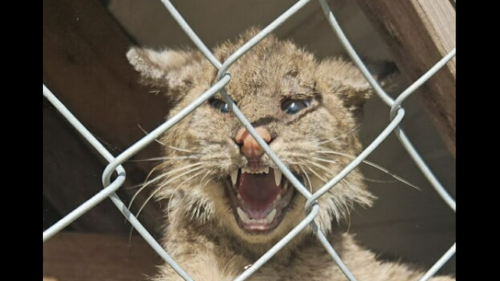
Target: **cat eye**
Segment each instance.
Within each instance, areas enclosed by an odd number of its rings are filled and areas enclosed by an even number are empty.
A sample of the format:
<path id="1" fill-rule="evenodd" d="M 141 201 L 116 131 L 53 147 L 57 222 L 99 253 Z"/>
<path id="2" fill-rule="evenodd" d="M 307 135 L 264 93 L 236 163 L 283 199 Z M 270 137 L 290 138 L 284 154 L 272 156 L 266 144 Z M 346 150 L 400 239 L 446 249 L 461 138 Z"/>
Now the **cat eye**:
<path id="1" fill-rule="evenodd" d="M 209 99 L 209 104 L 214 108 L 223 113 L 229 113 L 230 111 L 229 106 L 226 102 L 219 99 L 211 99 L 210 101 Z"/>
<path id="2" fill-rule="evenodd" d="M 282 110 L 287 114 L 293 115 L 306 108 L 310 106 L 311 103 L 310 100 L 290 99 L 284 101 L 281 106 Z"/>

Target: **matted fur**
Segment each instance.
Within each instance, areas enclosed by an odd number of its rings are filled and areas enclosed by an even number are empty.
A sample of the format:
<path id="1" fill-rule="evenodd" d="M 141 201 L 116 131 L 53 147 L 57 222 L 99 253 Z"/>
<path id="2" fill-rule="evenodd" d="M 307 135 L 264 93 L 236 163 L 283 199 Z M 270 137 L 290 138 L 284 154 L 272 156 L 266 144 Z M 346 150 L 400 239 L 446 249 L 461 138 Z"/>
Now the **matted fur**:
<path id="1" fill-rule="evenodd" d="M 266 127 L 273 139 L 270 146 L 280 159 L 296 174 L 301 176 L 304 184 L 314 192 L 346 166 L 352 160 L 335 152 L 356 155 L 362 150 L 357 132 L 362 105 L 371 96 L 371 87 L 352 64 L 336 59 L 317 61 L 313 55 L 288 41 L 281 41 L 269 36 L 241 58 L 229 70 L 233 78 L 226 88 L 230 96 L 253 125 Z M 305 217 L 304 206 L 306 199 L 296 192 L 283 220 L 275 230 L 265 234 L 249 234 L 238 226 L 223 183 L 232 171 L 248 163 L 233 139 L 241 125 L 234 115 L 220 113 L 208 104 L 204 104 L 168 131 L 161 139 L 166 157 L 155 193 L 156 199 L 169 201 L 164 213 L 169 224 L 163 240 L 165 249 L 195 280 L 219 281 L 232 280 L 243 272 L 244 268 L 260 257 Z M 404 265 L 377 261 L 374 254 L 357 246 L 352 237 L 337 231 L 338 222 L 347 218 L 354 205 L 371 206 L 373 196 L 367 191 L 359 171 L 355 170 L 319 199 L 320 212 L 316 220 L 343 259 L 359 280 L 384 281 L 418 280 L 423 272 L 413 270 Z M 130 62 L 141 75 L 143 82 L 164 94 L 174 103 L 168 115 L 173 116 L 195 99 L 215 82 L 217 71 L 198 51 L 156 50 L 133 48 L 126 54 Z M 254 281 L 265 280 L 346 280 L 332 259 L 316 239 L 308 227 L 249 279 Z M 257 32 L 251 30 L 235 41 L 223 43 L 213 51 L 221 62 Z M 311 99 L 311 106 L 295 115 L 286 115 L 281 108 L 282 101 L 290 97 Z M 183 280 L 166 264 L 152 281 Z M 275 165 L 265 154 L 260 162 L 274 169 Z M 433 281 L 455 280 L 447 277 L 435 277 Z"/>

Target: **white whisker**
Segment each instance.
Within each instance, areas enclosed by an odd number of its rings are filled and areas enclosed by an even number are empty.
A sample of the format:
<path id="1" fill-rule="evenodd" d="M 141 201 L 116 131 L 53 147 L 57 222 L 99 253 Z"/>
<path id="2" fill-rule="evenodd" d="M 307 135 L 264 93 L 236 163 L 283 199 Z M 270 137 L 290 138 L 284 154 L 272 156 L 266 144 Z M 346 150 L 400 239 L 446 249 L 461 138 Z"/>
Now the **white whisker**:
<path id="1" fill-rule="evenodd" d="M 150 134 L 149 133 L 149 131 L 148 133 L 145 129 L 144 130 L 140 124 L 137 124 L 138 128 L 146 135 Z M 155 142 L 156 142 L 161 145 L 163 146 L 167 146 L 164 143 L 156 139 L 155 138 Z"/>
<path id="2" fill-rule="evenodd" d="M 186 156 L 168 157 L 159 157 L 143 159 L 131 160 L 128 161 L 130 162 L 150 162 L 157 161 L 174 160 L 193 159 L 197 159 L 199 158 L 195 155 L 190 155 L 192 156 Z"/>
<path id="3" fill-rule="evenodd" d="M 210 178 L 208 178 L 206 183 L 204 185 L 202 184 L 204 179 L 210 174 L 210 171 L 207 171 L 203 177 L 202 177 L 200 181 L 200 185 L 202 185 L 202 189 L 210 180 Z"/>
<path id="4" fill-rule="evenodd" d="M 309 184 L 309 190 L 312 194 L 313 192 L 313 186 L 311 181 L 308 175 L 305 171 L 301 165 L 299 167 L 302 172 L 302 173 L 306 178 L 306 179 Z"/>
<path id="5" fill-rule="evenodd" d="M 185 148 L 181 148 L 169 145 L 166 147 L 168 147 L 173 150 L 179 151 L 181 152 L 192 153 L 194 152 Z"/>
<path id="6" fill-rule="evenodd" d="M 357 125 L 357 126 L 350 130 L 346 132 L 336 136 L 335 138 L 329 139 L 324 140 L 326 141 L 319 142 L 317 143 L 321 145 L 327 143 L 332 142 L 352 133 L 356 131 L 360 128 L 360 125 Z"/>
<path id="7" fill-rule="evenodd" d="M 195 167 L 197 169 L 193 169 L 179 175 L 168 180 L 174 180 L 179 177 L 189 173 L 193 171 L 196 171 L 202 168 L 200 166 L 204 163 L 195 163 L 190 165 L 185 166 L 172 170 L 171 170 L 166 173 L 160 175 L 152 180 L 151 180 L 146 183 L 135 193 L 130 202 L 128 207 L 130 208 L 138 195 L 140 193 L 148 186 L 157 181 L 166 177 L 167 177 L 173 173 L 175 173 L 187 169 Z M 148 176 L 148 178 L 151 173 L 153 173 L 154 169 L 153 169 Z"/>
<path id="8" fill-rule="evenodd" d="M 144 202 L 139 209 L 136 215 L 136 217 L 139 217 L 140 214 L 146 205 L 158 192 L 162 190 L 163 186 L 164 187 L 173 180 L 181 176 L 185 175 L 194 171 L 197 171 L 201 169 L 201 167 L 199 168 L 190 170 L 187 172 L 168 180 L 165 184 L 163 184 L 153 192 L 150 195 Z M 181 186 L 186 182 L 199 175 L 203 173 L 203 171 L 201 171 L 191 176 L 180 184 L 178 185 Z"/>
<path id="9" fill-rule="evenodd" d="M 327 180 L 316 172 L 315 170 L 310 167 L 307 166 L 308 169 L 317 177 L 325 183 L 329 181 Z"/>
<path id="10" fill-rule="evenodd" d="M 381 171 L 389 175 L 399 181 L 405 184 L 418 190 L 422 190 L 416 185 L 411 183 L 407 180 L 393 173 L 387 169 L 373 162 L 367 160 L 363 160 L 362 163 L 363 163 Z M 332 154 L 341 156 L 346 157 L 351 159 L 355 159 L 356 157 L 351 155 L 331 150 L 327 150 L 329 151 L 318 151 L 318 153 L 327 154 Z M 336 163 L 334 161 L 326 159 L 315 157 L 311 158 L 320 161 L 332 163 Z"/>
<path id="11" fill-rule="evenodd" d="M 316 162 L 307 160 L 308 163 L 317 167 L 321 169 L 326 172 L 328 176 L 333 176 L 331 175 L 335 176 L 337 173 L 325 166 L 321 164 L 317 163 Z"/>

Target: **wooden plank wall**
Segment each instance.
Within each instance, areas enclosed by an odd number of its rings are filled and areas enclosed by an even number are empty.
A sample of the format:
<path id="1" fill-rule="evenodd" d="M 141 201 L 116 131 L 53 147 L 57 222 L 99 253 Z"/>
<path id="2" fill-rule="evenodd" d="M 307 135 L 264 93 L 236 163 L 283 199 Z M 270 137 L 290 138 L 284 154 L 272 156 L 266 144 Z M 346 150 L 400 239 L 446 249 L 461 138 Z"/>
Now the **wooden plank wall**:
<path id="1" fill-rule="evenodd" d="M 137 83 L 138 77 L 127 62 L 125 54 L 132 43 L 97 0 L 81 1 L 43 0 L 43 74 L 44 82 L 54 93 L 80 120 L 84 125 L 116 155 L 139 139 L 143 134 L 138 125 L 148 129 L 156 127 L 164 118 L 168 104 L 165 99 L 149 93 Z M 100 178 L 104 165 L 97 154 L 80 139 L 57 113 L 44 101 L 43 108 L 43 192 L 48 202 L 52 203 L 60 215 L 64 215 L 92 196 L 101 189 Z M 130 227 L 125 224 L 122 216 L 111 203 L 105 202 L 72 224 L 77 230 L 115 232 L 126 232 Z M 141 183 L 151 166 L 144 163 L 128 164 L 128 184 L 132 185 Z M 154 208 L 154 204 L 149 204 L 144 218 L 157 217 L 159 213 Z M 140 153 L 139 159 L 154 156 L 153 148 Z M 136 191 L 123 189 L 122 195 Z"/>
<path id="2" fill-rule="evenodd" d="M 59 281 L 86 281 L 93 280 L 120 281 L 132 281 L 145 280 L 145 276 L 150 276 L 154 274 L 156 265 L 161 264 L 161 260 L 151 248 L 142 238 L 137 237 L 133 237 L 129 240 L 128 236 L 66 233 L 63 233 L 56 236 L 44 245 L 43 258 L 43 276 L 53 278 Z"/>
<path id="3" fill-rule="evenodd" d="M 375 25 L 389 47 L 396 63 L 401 71 L 412 81 L 416 80 L 456 46 L 456 11 L 452 4 L 449 0 L 407 0 L 403 1 L 383 0 L 357 0 L 365 13 Z M 456 59 L 453 59 L 425 85 L 420 92 L 423 94 L 423 101 L 434 120 L 450 152 L 455 156 L 456 152 Z"/>

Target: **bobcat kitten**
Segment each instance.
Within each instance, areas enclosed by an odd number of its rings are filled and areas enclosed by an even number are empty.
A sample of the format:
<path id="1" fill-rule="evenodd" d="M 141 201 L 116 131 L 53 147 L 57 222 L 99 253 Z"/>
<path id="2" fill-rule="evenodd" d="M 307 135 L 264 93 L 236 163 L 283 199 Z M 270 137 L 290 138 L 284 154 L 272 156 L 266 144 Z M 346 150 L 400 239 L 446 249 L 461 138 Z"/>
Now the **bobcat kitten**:
<path id="1" fill-rule="evenodd" d="M 165 160 L 155 193 L 156 199 L 169 201 L 165 213 L 169 226 L 163 240 L 164 248 L 194 280 L 212 281 L 233 280 L 300 222 L 305 218 L 305 198 L 298 193 L 232 113 L 224 100 L 216 95 L 164 134 L 160 141 L 164 144 Z M 372 94 L 370 86 L 358 70 L 351 64 L 338 59 L 319 61 L 311 54 L 288 41 L 281 41 L 271 36 L 265 39 L 230 67 L 232 78 L 226 88 L 229 95 L 284 164 L 313 192 L 338 173 L 352 160 L 344 155 L 356 155 L 362 150 L 357 132 L 362 105 Z M 354 205 L 370 206 L 374 197 L 367 191 L 359 171 L 355 170 L 318 200 L 320 209 L 316 222 L 358 280 L 383 281 L 418 280 L 423 274 L 404 265 L 378 261 L 374 254 L 357 246 L 352 237 L 339 231 L 337 224 L 348 216 Z M 195 99 L 216 81 L 217 71 L 198 51 L 156 50 L 133 48 L 126 54 L 130 62 L 141 75 L 142 82 L 165 94 L 174 105 L 168 116 L 173 116 Z M 259 281 L 281 280 L 285 281 L 302 280 L 318 281 L 347 279 L 315 237 L 311 228 L 307 227 L 248 280 Z M 258 31 L 252 29 L 235 41 L 222 44 L 214 52 L 219 61 L 223 61 Z M 168 265 L 163 265 L 153 281 L 183 280 Z M 434 277 L 432 281 L 451 281 L 451 277 Z"/>

